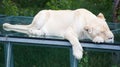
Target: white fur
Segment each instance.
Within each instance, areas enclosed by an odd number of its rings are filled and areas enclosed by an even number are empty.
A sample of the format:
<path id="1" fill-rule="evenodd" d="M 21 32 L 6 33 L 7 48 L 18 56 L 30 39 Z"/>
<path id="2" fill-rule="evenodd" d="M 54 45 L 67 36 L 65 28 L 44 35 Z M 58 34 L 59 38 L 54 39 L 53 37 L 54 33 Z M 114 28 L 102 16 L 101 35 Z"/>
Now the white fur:
<path id="1" fill-rule="evenodd" d="M 81 59 L 83 54 L 83 49 L 79 41 L 79 39 L 90 39 L 94 41 L 92 42 L 99 42 L 97 43 L 104 42 L 108 41 L 110 37 L 112 38 L 114 37 L 112 33 L 109 29 L 107 25 L 103 16 L 104 15 L 100 13 L 97 18 L 94 14 L 89 11 L 85 9 L 78 9 L 76 10 L 43 10 L 38 13 L 34 18 L 31 24 L 29 25 L 12 25 L 7 23 L 3 24 L 3 28 L 8 31 L 14 31 L 27 34 L 30 36 L 35 36 L 40 37 L 38 36 L 44 35 L 57 36 L 62 37 L 66 39 L 71 43 L 73 50 L 73 54 L 77 59 Z M 104 34 L 100 32 L 103 32 L 104 30 Z M 109 36 L 106 35 L 110 34 L 109 35 Z"/>

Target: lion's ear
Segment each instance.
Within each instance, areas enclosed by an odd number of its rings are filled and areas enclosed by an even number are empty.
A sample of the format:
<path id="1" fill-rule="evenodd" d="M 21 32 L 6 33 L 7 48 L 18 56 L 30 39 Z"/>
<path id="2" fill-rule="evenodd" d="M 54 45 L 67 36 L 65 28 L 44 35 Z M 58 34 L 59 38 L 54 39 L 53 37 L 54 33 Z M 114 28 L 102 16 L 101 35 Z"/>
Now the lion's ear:
<path id="1" fill-rule="evenodd" d="M 84 27 L 85 31 L 89 32 L 87 33 L 92 33 L 93 30 L 92 27 L 87 25 L 87 26 Z"/>
<path id="2" fill-rule="evenodd" d="M 100 12 L 97 16 L 97 17 L 105 20 L 105 18 L 103 14 L 101 13 Z"/>

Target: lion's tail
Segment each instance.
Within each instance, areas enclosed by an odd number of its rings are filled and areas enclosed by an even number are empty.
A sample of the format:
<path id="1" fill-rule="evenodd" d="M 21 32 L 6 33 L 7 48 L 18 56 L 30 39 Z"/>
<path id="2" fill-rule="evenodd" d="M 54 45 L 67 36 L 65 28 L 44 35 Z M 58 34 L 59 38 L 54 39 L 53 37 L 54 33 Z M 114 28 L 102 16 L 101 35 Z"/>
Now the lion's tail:
<path id="1" fill-rule="evenodd" d="M 13 25 L 8 23 L 4 23 L 3 25 L 3 29 L 7 31 L 13 31 L 23 33 L 28 34 L 29 32 L 28 31 L 31 26 L 31 24 L 29 25 Z"/>

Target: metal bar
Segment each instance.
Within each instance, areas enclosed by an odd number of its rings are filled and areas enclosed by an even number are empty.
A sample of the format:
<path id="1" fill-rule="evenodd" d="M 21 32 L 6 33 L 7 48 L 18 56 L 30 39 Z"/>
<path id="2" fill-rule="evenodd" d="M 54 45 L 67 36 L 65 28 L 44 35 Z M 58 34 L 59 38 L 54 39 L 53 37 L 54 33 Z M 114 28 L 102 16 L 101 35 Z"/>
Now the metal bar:
<path id="1" fill-rule="evenodd" d="M 114 45 L 105 44 L 101 44 L 89 43 L 81 43 L 83 47 L 88 48 L 92 50 L 92 49 L 95 50 L 95 49 L 100 50 L 105 50 L 103 51 L 107 50 L 107 51 L 109 50 L 112 51 L 110 50 L 115 51 L 113 50 L 117 51 L 120 51 L 120 45 L 116 45 L 112 44 Z"/>
<path id="2" fill-rule="evenodd" d="M 65 47 L 71 47 L 70 43 L 68 41 L 64 40 L 54 40 L 50 39 L 52 40 L 42 39 L 37 39 L 23 38 L 17 38 L 9 37 L 8 36 L 7 41 L 11 42 L 24 43 L 32 43 L 34 44 L 29 44 L 29 46 L 33 46 L 37 45 L 38 46 L 52 46 Z M 83 47 L 88 49 L 89 47 L 89 50 L 95 49 L 100 50 L 108 50 L 106 51 L 110 50 L 115 51 L 120 51 L 120 46 L 118 45 L 114 45 L 114 43 L 110 45 L 108 44 L 103 44 L 91 43 L 87 43 L 83 42 L 85 43 L 81 42 L 81 44 Z M 7 40 L 3 37 L 0 37 L 0 41 L 5 41 Z M 45 44 L 47 45 L 44 45 Z"/>
<path id="3" fill-rule="evenodd" d="M 71 46 L 69 42 L 68 41 L 64 41 L 54 40 L 48 40 L 36 39 L 22 38 L 15 38 L 9 37 L 8 36 L 7 41 L 11 42 L 20 43 L 33 43 L 37 45 L 40 44 L 38 45 L 49 46 L 56 46 L 69 47 Z M 2 37 L 0 37 L 0 41 L 5 41 L 6 43 L 6 38 Z M 29 44 L 31 47 L 33 44 Z M 43 44 L 47 44 L 48 45 L 43 45 Z M 34 46 L 35 46 L 36 45 L 34 45 Z"/>
<path id="4" fill-rule="evenodd" d="M 11 46 L 11 62 L 10 60 L 11 67 L 14 67 L 14 60 L 13 49 L 12 44 Z"/>
<path id="5" fill-rule="evenodd" d="M 71 47 L 70 50 L 70 67 L 78 67 L 78 60 L 73 56 L 73 52 Z"/>
<path id="6" fill-rule="evenodd" d="M 5 57 L 5 67 L 14 67 L 13 61 L 12 48 L 12 44 L 11 46 L 10 42 L 8 42 L 4 45 Z"/>

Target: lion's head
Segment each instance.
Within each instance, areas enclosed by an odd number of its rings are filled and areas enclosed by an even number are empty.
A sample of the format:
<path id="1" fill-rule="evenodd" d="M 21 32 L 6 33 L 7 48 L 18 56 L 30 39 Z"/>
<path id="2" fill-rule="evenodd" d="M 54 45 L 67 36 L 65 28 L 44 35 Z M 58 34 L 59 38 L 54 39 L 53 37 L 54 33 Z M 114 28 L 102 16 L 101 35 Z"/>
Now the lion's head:
<path id="1" fill-rule="evenodd" d="M 112 32 L 110 30 L 106 22 L 103 14 L 101 12 L 97 17 L 97 18 L 91 21 L 92 23 L 85 26 L 85 30 L 86 30 L 89 36 L 92 40 L 94 42 L 98 42 L 99 43 L 103 42 L 112 43 L 114 42 L 114 36 Z"/>

